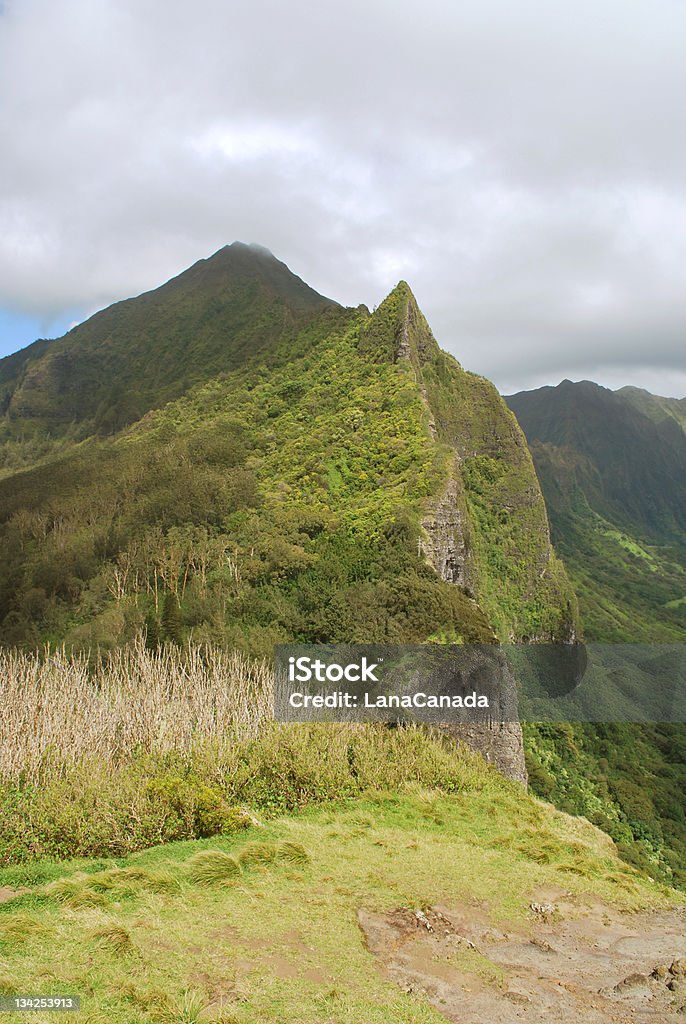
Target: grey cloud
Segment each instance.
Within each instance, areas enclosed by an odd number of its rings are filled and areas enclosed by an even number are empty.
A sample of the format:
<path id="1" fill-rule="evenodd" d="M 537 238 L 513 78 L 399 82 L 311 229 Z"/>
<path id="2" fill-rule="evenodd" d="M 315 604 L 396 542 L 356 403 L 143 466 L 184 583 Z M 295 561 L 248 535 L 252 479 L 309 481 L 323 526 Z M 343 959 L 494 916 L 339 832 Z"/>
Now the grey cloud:
<path id="1" fill-rule="evenodd" d="M 0 304 L 49 318 L 68 308 L 91 309 L 150 287 L 234 238 L 263 242 L 316 288 L 344 302 L 376 304 L 401 276 L 410 281 L 439 339 L 466 366 L 491 377 L 505 390 L 593 374 L 615 386 L 644 375 L 656 389 L 674 394 L 686 375 L 682 270 L 686 260 L 686 116 L 682 99 L 686 9 L 678 0 L 581 0 L 573 5 L 530 0 L 479 0 L 329 4 L 200 0 L 191 6 L 170 0 L 13 0 L 0 13 Z"/>

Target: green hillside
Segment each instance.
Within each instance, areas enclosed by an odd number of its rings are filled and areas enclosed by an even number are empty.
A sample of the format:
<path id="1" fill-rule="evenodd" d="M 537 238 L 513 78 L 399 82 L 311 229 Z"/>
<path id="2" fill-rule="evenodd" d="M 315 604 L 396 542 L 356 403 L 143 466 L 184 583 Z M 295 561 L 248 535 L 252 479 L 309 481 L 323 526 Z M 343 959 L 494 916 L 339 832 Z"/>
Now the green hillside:
<path id="1" fill-rule="evenodd" d="M 54 342 L 40 342 L 0 361 L 0 407 L 3 417 L 0 439 L 67 435 L 76 441 L 92 434 L 110 435 L 141 417 L 148 409 L 157 407 L 187 391 L 192 385 L 230 371 L 247 360 L 267 351 L 272 361 L 280 349 L 285 352 L 302 327 L 324 310 L 337 308 L 337 304 L 319 295 L 266 250 L 236 242 L 195 265 L 157 289 L 133 299 L 118 302 L 88 319 Z"/>
<path id="2" fill-rule="evenodd" d="M 645 389 L 627 386 L 618 390 L 617 394 L 655 422 L 659 423 L 669 418 L 674 420 L 686 431 L 686 399 L 679 399 L 653 395 Z"/>
<path id="3" fill-rule="evenodd" d="M 560 813 L 444 735 L 418 727 L 389 729 L 382 725 L 286 725 L 269 722 L 270 672 L 248 659 L 215 649 L 148 653 L 140 646 L 113 654 L 102 674 L 90 679 L 84 664 L 58 653 L 39 667 L 29 655 L 0 651 L 0 675 L 13 681 L 4 694 L 8 724 L 0 750 L 0 995 L 64 993 L 81 996 L 81 1014 L 96 1024 L 174 1024 L 338 1021 L 417 1024 L 464 1018 L 484 1024 L 508 1019 L 513 1000 L 543 1018 L 552 988 L 558 1006 L 603 1009 L 602 1021 L 624 1021 L 611 990 L 599 1005 L 599 987 L 683 956 L 678 907 L 684 896 L 651 881 L 621 861 L 610 839 L 587 821 Z M 683 996 L 667 970 L 654 1002 L 676 1012 Z M 628 960 L 614 948 L 599 956 L 598 942 L 611 943 L 628 931 L 641 937 Z M 420 939 L 421 961 L 395 971 L 394 951 L 407 952 Z"/>
<path id="4" fill-rule="evenodd" d="M 586 637 L 602 641 L 682 641 L 686 628 L 681 600 L 686 594 L 686 436 L 672 417 L 655 421 L 627 395 L 627 389 L 614 393 L 589 382 L 573 383 L 566 381 L 556 388 L 544 388 L 507 398 L 527 436 L 545 495 L 555 544 L 574 577 L 575 588 L 582 603 Z"/>
<path id="5" fill-rule="evenodd" d="M 100 313 L 30 361 L 8 404 L 4 428 L 8 438 L 23 424 L 57 433 L 59 448 L 6 475 L 0 501 L 0 619 L 4 643 L 32 646 L 48 639 L 91 650 L 127 643 L 144 627 L 151 641 L 214 641 L 262 656 L 283 640 L 414 641 L 436 636 L 467 640 L 531 636 L 565 638 L 575 630 L 575 602 L 563 570 L 551 550 L 544 504 L 524 438 L 493 385 L 465 371 L 438 347 L 407 285 L 402 282 L 376 311 L 343 308 L 316 295 L 272 256 L 245 246 L 231 246 L 158 290 Z M 136 423 L 103 437 L 100 387 L 136 395 Z M 81 367 L 67 378 L 79 412 L 62 401 L 56 365 Z M 435 545 L 458 549 L 451 574 L 430 560 Z M 438 511 L 447 493 L 457 519 L 445 526 Z"/>
<path id="6" fill-rule="evenodd" d="M 0 951 L 8 956 L 0 974 L 1 993 L 68 993 L 81 996 L 81 1012 L 59 1014 L 69 1023 L 85 1018 L 95 1024 L 283 1024 L 286 1020 L 306 1024 L 440 1024 L 446 1020 L 511 1021 L 513 1006 L 544 1019 L 552 991 L 556 1008 L 594 1009 L 592 1020 L 625 1021 L 626 1004 L 611 992 L 599 998 L 599 985 L 651 966 L 646 957 L 634 963 L 597 949 L 604 936 L 593 935 L 593 918 L 612 936 L 640 928 L 649 949 L 652 917 L 676 907 L 674 896 L 633 875 L 600 832 L 527 796 L 521 788 L 473 764 L 456 761 L 452 772 L 461 789 L 455 793 L 409 785 L 396 792 L 371 790 L 362 798 L 281 817 L 239 833 L 193 842 L 178 842 L 126 858 L 90 860 L 1 871 L 0 882 L 14 896 L 0 907 Z M 574 979 L 573 972 L 584 966 L 580 954 L 560 955 L 561 927 L 576 933 L 576 945 L 603 962 L 604 978 Z M 425 957 L 402 972 L 385 968 L 395 949 L 409 949 L 426 942 Z M 388 949 L 371 940 L 373 926 L 388 921 Z M 679 987 L 661 1019 L 677 1022 Z M 529 970 L 511 962 L 520 950 L 528 952 Z M 491 1002 L 490 1017 L 474 1014 L 483 998 Z M 678 928 L 677 911 L 663 923 Z M 446 1000 L 451 993 L 458 1012 Z"/>
<path id="7" fill-rule="evenodd" d="M 575 480 L 594 512 L 611 522 L 659 542 L 682 541 L 686 528 L 686 437 L 674 418 L 666 417 L 657 422 L 624 396 L 587 381 L 576 383 L 564 381 L 556 388 L 544 388 L 508 397 L 509 405 L 517 415 L 531 446 L 539 444 L 553 448 L 557 459 L 567 458 L 567 488 Z"/>
<path id="8" fill-rule="evenodd" d="M 401 282 L 375 312 L 344 308 L 317 295 L 265 250 L 234 244 L 160 288 L 104 311 L 62 338 L 0 362 L 6 393 L 3 427 L 6 462 L 0 504 L 0 640 L 31 651 L 47 641 L 94 653 L 127 645 L 142 633 L 150 646 L 208 642 L 264 658 L 282 641 L 568 640 L 578 633 L 576 598 L 551 544 L 546 508 L 522 430 L 492 385 L 440 350 L 407 284 Z M 547 495 L 556 543 L 571 566 L 582 598 L 590 638 L 624 638 L 633 616 L 636 636 L 678 638 L 683 561 L 680 554 L 679 449 L 676 441 L 652 461 L 645 450 L 658 427 L 643 414 L 623 408 L 614 428 L 595 441 L 603 420 L 604 390 L 584 385 L 584 416 L 564 387 L 565 415 L 536 408 L 537 423 L 565 431 L 548 440 L 529 439 Z M 530 767 L 539 790 L 566 807 L 595 817 L 624 843 L 625 853 L 667 878 L 680 854 L 682 803 L 672 795 L 680 769 L 654 736 L 640 765 L 633 752 L 619 774 L 633 787 L 647 764 L 657 781 L 648 788 L 648 811 L 625 789 L 606 793 L 595 779 L 605 752 L 576 732 L 569 745 L 530 734 Z M 640 490 L 624 502 L 637 472 L 659 498 L 651 502 Z M 123 395 L 136 397 L 122 421 Z"/>
<path id="9" fill-rule="evenodd" d="M 586 381 L 575 385 L 567 381 L 556 387 L 521 393 L 507 399 L 527 435 L 549 511 L 553 540 L 575 583 L 586 639 L 606 642 L 681 643 L 686 639 L 686 496 L 686 437 L 677 422 L 678 402 L 628 388 L 615 393 Z M 648 870 L 683 880 L 686 861 L 686 735 L 683 725 L 572 725 L 527 728 L 529 775 L 535 790 L 569 811 L 584 814 L 614 836 L 626 856 Z"/>
<path id="10" fill-rule="evenodd" d="M 542 1018 L 562 991 L 572 1019 L 622 1019 L 615 990 L 602 994 L 608 963 L 619 979 L 655 970 L 653 939 L 680 956 L 672 939 L 678 896 L 661 883 L 684 882 L 683 742 L 670 729 L 528 727 L 528 763 L 534 788 L 563 810 L 547 805 L 441 730 L 373 725 L 280 725 L 273 722 L 271 655 L 276 642 L 569 641 L 579 636 L 578 600 L 551 542 L 546 506 L 523 431 L 493 386 L 441 351 L 407 283 L 401 282 L 376 310 L 345 308 L 316 294 L 265 250 L 236 243 L 153 292 L 106 309 L 66 335 L 0 361 L 0 683 L 5 714 L 0 722 L 0 996 L 67 990 L 82 997 L 84 1021 L 162 1024 L 437 1022 L 444 1019 L 505 1020 L 524 1007 Z M 589 447 L 571 477 L 539 466 L 559 544 L 568 552 L 592 629 L 618 615 L 656 616 L 666 637 L 678 636 L 678 614 L 654 611 L 656 589 L 671 599 L 679 580 L 680 511 L 666 483 L 654 507 L 637 495 L 631 508 L 649 537 L 620 515 L 633 458 L 608 490 Z M 563 526 L 579 500 L 579 529 L 592 522 L 617 533 L 618 568 L 635 566 L 637 586 L 622 596 L 612 574 L 585 581 L 602 608 L 594 617 L 573 535 Z M 646 948 L 622 958 L 611 950 L 600 978 L 593 974 L 598 927 L 624 929 L 628 914 L 648 936 Z M 655 1005 L 678 1012 L 682 985 L 670 966 L 654 984 Z M 417 950 L 422 962 L 397 966 L 399 948 Z M 567 467 L 572 447 L 546 447 Z M 658 564 L 651 590 L 642 563 Z M 646 480 L 655 481 L 656 466 L 642 462 Z"/>

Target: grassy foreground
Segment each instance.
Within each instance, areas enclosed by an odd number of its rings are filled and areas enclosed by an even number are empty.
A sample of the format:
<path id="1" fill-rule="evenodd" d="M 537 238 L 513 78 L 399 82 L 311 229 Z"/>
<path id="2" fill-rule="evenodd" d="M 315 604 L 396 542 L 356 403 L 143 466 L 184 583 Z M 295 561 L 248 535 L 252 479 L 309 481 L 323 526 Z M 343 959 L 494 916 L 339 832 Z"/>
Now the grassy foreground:
<path id="1" fill-rule="evenodd" d="M 6 713 L 0 726 L 0 995 L 80 995 L 82 1012 L 59 1017 L 80 1024 L 283 1024 L 438 1024 L 443 1019 L 422 994 L 408 993 L 384 977 L 358 926 L 358 911 L 415 910 L 458 903 L 489 913 L 494 926 L 508 921 L 529 928 L 529 904 L 551 889 L 586 894 L 628 910 L 669 904 L 679 897 L 620 861 L 611 839 L 586 821 L 557 812 L 487 766 L 476 754 L 424 729 L 358 725 L 282 725 L 268 721 L 269 676 L 264 666 L 207 649 L 182 656 L 166 648 L 152 654 L 140 646 L 93 665 L 54 651 L 37 660 L 17 653 L 4 655 L 0 688 Z M 480 955 L 471 966 L 497 985 L 499 969 Z M 53 1014 L 36 1012 L 31 1020 L 55 1022 Z M 22 1021 L 25 1015 L 8 1013 L 4 1019 Z"/>
<path id="2" fill-rule="evenodd" d="M 470 785 L 454 795 L 409 784 L 401 792 L 379 791 L 278 818 L 231 835 L 165 845 L 120 859 L 22 864 L 0 871 L 0 883 L 18 894 L 0 906 L 0 993 L 70 993 L 82 996 L 82 1012 L 59 1017 L 82 1024 L 179 1024 L 206 1021 L 240 1024 L 289 1021 L 298 1024 L 437 1023 L 443 1019 L 421 995 L 408 994 L 384 979 L 358 928 L 357 909 L 380 911 L 461 901 L 487 908 L 494 924 L 527 921 L 529 904 L 546 886 L 590 894 L 629 910 L 672 903 L 673 893 L 643 878 L 618 860 L 611 841 L 586 821 L 561 814 L 483 766 Z M 53 1019 L 35 1012 L 33 1021 Z M 8 1023 L 23 1016 L 7 1014 Z"/>

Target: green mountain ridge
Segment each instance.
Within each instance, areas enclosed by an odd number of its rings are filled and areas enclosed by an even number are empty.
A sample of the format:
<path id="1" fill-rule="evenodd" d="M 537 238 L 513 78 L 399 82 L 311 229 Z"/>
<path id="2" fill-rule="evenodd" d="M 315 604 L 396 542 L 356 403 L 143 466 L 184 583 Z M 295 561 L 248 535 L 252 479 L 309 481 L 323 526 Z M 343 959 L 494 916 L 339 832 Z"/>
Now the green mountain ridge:
<path id="1" fill-rule="evenodd" d="M 635 405 L 633 391 L 613 392 L 589 382 L 572 383 L 567 380 L 557 387 L 522 393 L 506 398 L 527 436 L 549 512 L 554 541 L 572 573 L 582 605 L 585 628 L 589 638 L 606 641 L 682 641 L 686 632 L 679 602 L 686 594 L 686 436 L 671 416 L 656 422 Z"/>
<path id="2" fill-rule="evenodd" d="M 565 380 L 556 389 L 546 388 L 507 397 L 507 401 L 517 416 L 531 446 L 540 445 L 571 453 L 570 468 L 594 510 L 614 522 L 625 524 L 659 540 L 682 536 L 686 528 L 686 438 L 674 418 L 668 416 L 657 422 L 624 396 L 587 381 L 575 384 Z"/>
<path id="3" fill-rule="evenodd" d="M 665 481 L 681 457 L 678 442 L 641 412 L 623 413 L 615 432 L 598 444 L 591 424 L 602 430 L 604 401 L 590 386 L 590 417 L 579 426 L 569 397 L 566 431 L 547 441 L 530 440 L 536 468 L 518 421 L 489 381 L 465 370 L 438 346 L 407 283 L 401 282 L 373 313 L 320 297 L 265 251 L 235 243 L 147 295 L 109 307 L 64 337 L 0 362 L 6 397 L 0 436 L 4 461 L 0 506 L 0 642 L 32 649 L 46 642 L 91 652 L 126 645 L 144 630 L 149 645 L 207 641 L 263 658 L 277 642 L 571 640 L 580 635 L 575 593 L 553 546 L 537 469 L 547 495 L 555 544 L 568 561 L 580 593 L 589 638 L 626 638 L 634 616 L 648 639 L 659 626 L 661 639 L 679 639 L 679 614 L 663 606 L 680 596 L 680 506 Z M 638 863 L 667 878 L 678 862 L 682 832 L 663 830 L 684 808 L 674 795 L 675 775 L 648 790 L 648 807 L 635 794 L 641 770 L 666 774 L 679 747 L 652 735 L 627 756 L 622 792 L 595 783 L 613 740 L 563 729 L 561 735 L 530 734 L 528 762 L 539 791 L 607 828 Z M 638 436 L 666 438 L 662 457 L 652 461 L 623 443 L 623 422 Z M 636 464 L 646 481 L 659 483 L 659 502 L 637 495 L 623 508 Z M 593 541 L 590 563 L 581 546 L 584 536 Z M 614 551 L 609 580 L 603 551 Z M 538 409 L 541 424 L 560 420 Z M 617 463 L 619 471 L 608 486 L 605 476 Z"/>
<path id="4" fill-rule="evenodd" d="M 667 418 L 673 419 L 686 431 L 686 398 L 679 399 L 653 395 L 647 390 L 631 386 L 625 386 L 617 391 L 618 395 L 629 401 L 645 415 L 657 422 L 662 422 Z"/>
<path id="5" fill-rule="evenodd" d="M 339 305 L 315 292 L 266 249 L 235 242 L 189 268 L 157 289 L 117 303 L 97 313 L 56 341 L 39 343 L 0 361 L 0 408 L 5 413 L 1 437 L 11 437 L 20 430 L 80 439 L 92 433 L 108 435 L 137 420 L 147 411 L 177 397 L 193 385 L 236 367 L 246 356 L 273 350 L 281 339 L 293 338 L 305 324 L 323 311 Z"/>
<path id="6" fill-rule="evenodd" d="M 677 421 L 681 404 L 629 387 L 614 393 L 591 382 L 564 382 L 557 387 L 521 393 L 507 399 L 526 433 L 550 516 L 553 540 L 569 572 L 579 599 L 586 639 L 605 642 L 682 643 L 686 640 L 686 565 L 685 498 L 686 436 Z M 683 724 L 593 725 L 570 723 L 563 726 L 527 726 L 529 776 L 536 792 L 568 811 L 584 814 L 611 834 L 629 859 L 658 875 L 666 869 L 683 881 L 686 858 L 686 810 L 682 796 L 686 789 L 686 731 Z"/>
<path id="7" fill-rule="evenodd" d="M 268 253 L 236 243 L 161 288 L 103 311 L 31 360 L 12 393 L 4 420 L 7 432 L 23 425 L 65 432 L 59 450 L 6 476 L 0 503 L 0 542 L 6 568 L 0 586 L 0 618 L 4 642 L 34 644 L 46 639 L 95 648 L 126 642 L 147 623 L 150 634 L 230 643 L 263 655 L 278 640 L 419 640 L 435 635 L 469 638 L 570 635 L 575 629 L 574 597 L 550 546 L 545 508 L 522 433 L 493 386 L 462 368 L 438 347 L 407 284 L 402 281 L 376 311 L 345 309 L 315 293 Z M 457 496 L 459 522 L 437 524 L 444 548 L 462 546 L 462 579 L 443 577 L 424 526 L 448 489 Z M 99 382 L 105 365 L 108 399 L 121 414 L 118 395 L 132 385 L 146 413 L 129 426 L 103 437 L 102 401 L 97 382 L 87 403 L 81 393 L 97 369 Z M 79 368 L 64 397 L 61 381 L 79 352 Z"/>

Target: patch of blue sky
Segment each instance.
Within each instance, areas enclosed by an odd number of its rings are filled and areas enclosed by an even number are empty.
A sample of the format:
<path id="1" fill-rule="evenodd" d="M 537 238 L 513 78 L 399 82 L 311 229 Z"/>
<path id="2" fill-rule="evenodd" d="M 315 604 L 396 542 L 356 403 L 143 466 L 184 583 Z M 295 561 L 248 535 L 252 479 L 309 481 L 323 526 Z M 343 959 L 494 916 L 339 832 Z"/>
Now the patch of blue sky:
<path id="1" fill-rule="evenodd" d="M 82 314 L 76 310 L 68 310 L 53 318 L 49 318 L 18 313 L 6 308 L 0 307 L 0 358 L 25 347 L 40 338 L 54 338 L 59 337 L 82 319 Z"/>

